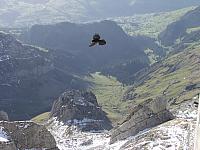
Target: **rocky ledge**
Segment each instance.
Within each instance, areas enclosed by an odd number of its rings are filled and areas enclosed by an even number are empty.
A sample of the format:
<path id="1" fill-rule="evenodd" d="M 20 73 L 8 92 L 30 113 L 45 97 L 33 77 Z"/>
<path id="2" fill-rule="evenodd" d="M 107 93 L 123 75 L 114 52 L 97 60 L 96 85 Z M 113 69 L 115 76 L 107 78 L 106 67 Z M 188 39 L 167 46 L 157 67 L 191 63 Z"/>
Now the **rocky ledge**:
<path id="1" fill-rule="evenodd" d="M 119 127 L 114 130 L 113 131 L 112 133 L 110 142 L 111 144 L 119 140 L 123 140 L 131 136 L 133 136 L 140 132 L 140 131 L 144 130 L 148 128 L 154 127 L 173 118 L 172 114 L 167 110 L 166 106 L 166 101 L 162 98 L 158 98 L 153 100 L 151 99 L 135 107 L 132 112 Z"/>

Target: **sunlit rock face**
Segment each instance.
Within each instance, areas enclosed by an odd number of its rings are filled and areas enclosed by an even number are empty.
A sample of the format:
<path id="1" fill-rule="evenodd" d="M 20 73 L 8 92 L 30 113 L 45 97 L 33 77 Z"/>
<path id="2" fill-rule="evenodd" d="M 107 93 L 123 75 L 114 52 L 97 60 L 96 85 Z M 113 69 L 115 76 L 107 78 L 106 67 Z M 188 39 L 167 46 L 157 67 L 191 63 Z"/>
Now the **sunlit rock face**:
<path id="1" fill-rule="evenodd" d="M 69 90 L 71 91 L 67 91 L 60 96 L 54 103 L 51 113 L 51 117 L 56 117 L 58 120 L 63 122 L 69 125 L 74 125 L 79 127 L 83 130 L 99 130 L 110 129 L 111 127 L 110 123 L 104 112 L 101 109 L 97 102 L 97 100 L 95 96 L 92 92 L 84 92 L 76 90 Z"/>
<path id="2" fill-rule="evenodd" d="M 126 119 L 123 124 L 116 129 L 115 129 L 112 134 L 110 143 L 113 143 L 119 140 L 123 140 L 131 136 L 133 136 L 137 134 L 145 129 L 149 128 L 154 127 L 173 118 L 172 114 L 166 109 L 166 101 L 162 98 L 158 98 L 154 100 L 149 100 L 135 107 L 132 112 Z"/>

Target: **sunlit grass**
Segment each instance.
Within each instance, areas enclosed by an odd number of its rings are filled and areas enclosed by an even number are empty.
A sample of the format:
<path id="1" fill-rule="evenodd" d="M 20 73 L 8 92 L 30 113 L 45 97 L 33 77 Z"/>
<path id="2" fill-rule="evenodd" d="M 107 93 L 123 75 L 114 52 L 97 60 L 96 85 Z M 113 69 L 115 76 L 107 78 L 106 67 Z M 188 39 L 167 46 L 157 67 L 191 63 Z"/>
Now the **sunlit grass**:
<path id="1" fill-rule="evenodd" d="M 49 118 L 50 116 L 50 112 L 46 112 L 46 113 L 41 114 L 31 119 L 31 121 L 36 122 L 34 123 L 42 124 L 46 122 Z"/>
<path id="2" fill-rule="evenodd" d="M 99 104 L 102 108 L 107 114 L 108 118 L 115 124 L 127 114 L 128 114 L 128 110 L 127 106 L 129 105 L 129 102 L 124 102 L 123 99 L 124 92 L 129 88 L 125 86 L 123 86 L 123 84 L 116 80 L 116 78 L 109 76 L 111 77 L 107 77 L 99 73 L 95 73 L 85 79 L 93 83 L 93 86 L 89 87 L 96 96 Z"/>
<path id="3" fill-rule="evenodd" d="M 197 94 L 200 90 L 196 90 L 188 91 L 185 90 L 186 86 L 197 83 L 200 83 L 200 79 L 199 77 L 200 71 L 199 63 L 198 65 L 200 54 L 200 48 L 196 46 L 195 47 L 191 46 L 191 47 L 186 50 L 186 51 L 179 53 L 164 60 L 163 65 L 160 67 L 155 71 L 149 74 L 150 79 L 145 81 L 145 82 L 137 87 L 136 87 L 134 91 L 130 91 L 133 93 L 137 93 L 139 96 L 133 100 L 138 103 L 138 104 L 143 102 L 150 98 L 155 98 L 159 96 L 163 96 L 167 99 L 176 98 L 176 103 L 179 103 L 186 100 L 191 99 Z M 172 72 L 169 71 L 169 66 L 172 66 L 170 65 L 177 66 L 178 66 L 177 69 Z"/>

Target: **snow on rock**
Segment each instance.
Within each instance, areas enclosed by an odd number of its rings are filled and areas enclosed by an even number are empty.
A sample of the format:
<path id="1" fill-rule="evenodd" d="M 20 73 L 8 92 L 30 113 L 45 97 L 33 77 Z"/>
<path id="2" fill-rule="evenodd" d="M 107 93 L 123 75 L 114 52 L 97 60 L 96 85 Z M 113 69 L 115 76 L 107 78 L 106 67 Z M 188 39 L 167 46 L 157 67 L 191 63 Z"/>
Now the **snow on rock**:
<path id="1" fill-rule="evenodd" d="M 5 132 L 3 127 L 0 127 L 0 142 L 8 142 L 9 141 L 8 138 L 7 133 Z"/>
<path id="2" fill-rule="evenodd" d="M 83 132 L 79 130 L 76 126 L 69 126 L 61 122 L 55 120 L 55 118 L 53 119 L 48 127 L 49 130 L 54 137 L 57 143 L 58 148 L 61 150 L 81 150 L 98 149 L 102 149 L 117 150 L 126 142 L 128 142 L 126 140 L 117 142 L 111 145 L 109 145 L 110 140 L 110 136 L 108 131 L 101 131 L 97 132 L 93 131 L 89 132 Z"/>
<path id="3" fill-rule="evenodd" d="M 107 130 L 112 128 L 111 124 L 105 113 L 100 107 L 98 103 L 95 95 L 91 92 L 76 90 L 68 90 L 62 94 L 54 103 L 50 114 L 50 117 L 56 117 L 58 121 L 64 122 L 69 124 L 67 125 L 74 125 L 79 126 L 82 130 L 83 131 L 97 130 L 106 129 Z"/>
<path id="4" fill-rule="evenodd" d="M 147 132 L 143 134 L 139 134 L 134 137 L 130 138 L 130 139 L 127 143 L 123 145 L 121 149 L 132 150 L 144 149 L 147 150 L 163 150 L 161 149 L 170 150 L 180 150 L 178 149 L 185 150 L 191 150 L 193 146 L 194 131 L 195 125 L 195 121 L 193 120 L 179 119 L 175 119 L 171 121 L 170 121 L 159 126 L 151 129 Z"/>

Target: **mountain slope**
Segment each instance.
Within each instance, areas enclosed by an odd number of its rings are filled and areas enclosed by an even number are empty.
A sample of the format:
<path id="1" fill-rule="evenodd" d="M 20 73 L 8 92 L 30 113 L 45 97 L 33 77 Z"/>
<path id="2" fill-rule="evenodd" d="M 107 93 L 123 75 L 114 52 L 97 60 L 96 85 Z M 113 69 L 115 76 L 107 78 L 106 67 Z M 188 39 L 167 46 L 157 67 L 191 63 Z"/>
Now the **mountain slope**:
<path id="1" fill-rule="evenodd" d="M 148 99 L 153 99 L 157 97 L 165 97 L 169 103 L 172 107 L 178 105 L 184 101 L 191 100 L 195 95 L 199 93 L 199 84 L 200 82 L 198 74 L 199 74 L 199 66 L 200 58 L 199 54 L 200 50 L 199 44 L 191 46 L 183 51 L 176 54 L 172 55 L 160 62 L 155 64 L 148 69 L 138 73 L 134 77 L 135 83 L 133 88 L 129 89 L 125 95 L 125 99 L 133 100 L 133 102 L 137 104 Z"/>
<path id="2" fill-rule="evenodd" d="M 43 49 L 36 48 L 32 46 L 24 45 L 8 34 L 0 33 L 0 69 L 1 67 L 0 76 L 0 110 L 3 110 L 7 112 L 12 120 L 25 119 L 29 119 L 33 116 L 42 112 L 44 112 L 50 109 L 52 104 L 52 98 L 56 97 L 66 89 L 71 87 L 78 88 L 83 88 L 87 85 L 80 78 L 75 77 L 70 73 L 64 72 L 54 66 L 51 55 L 51 52 L 46 51 Z M 73 84 L 76 82 L 80 83 L 77 85 Z"/>
<path id="3" fill-rule="evenodd" d="M 126 96 L 131 99 L 137 96 L 136 101 L 143 101 L 146 97 L 153 98 L 160 95 L 165 96 L 170 99 L 174 99 L 184 101 L 182 99 L 192 98 L 192 95 L 195 95 L 196 92 L 190 91 L 184 91 L 185 87 L 191 84 L 196 84 L 197 76 L 195 75 L 195 79 L 186 77 L 194 74 L 198 69 L 197 64 L 198 66 L 198 56 L 200 41 L 200 32 L 198 27 L 200 22 L 199 17 L 199 13 L 200 7 L 199 7 L 187 13 L 177 21 L 169 25 L 166 30 L 162 32 L 159 36 L 161 40 L 162 44 L 166 45 L 171 47 L 172 52 L 168 56 L 168 58 L 151 66 L 150 68 L 142 71 L 138 73 L 132 77 L 132 81 L 136 81 L 134 86 L 137 86 L 129 91 Z M 185 92 L 187 98 L 183 98 L 184 94 Z"/>
<path id="4" fill-rule="evenodd" d="M 171 46 L 174 44 L 180 44 L 184 38 L 185 37 L 189 37 L 187 36 L 193 33 L 191 32 L 196 32 L 200 31 L 198 29 L 200 26 L 200 7 L 197 7 L 197 8 L 187 13 L 177 21 L 169 25 L 166 30 L 162 32 L 159 36 L 159 38 L 161 41 L 163 45 L 167 46 Z M 185 42 L 183 41 L 183 43 L 187 43 Z"/>

